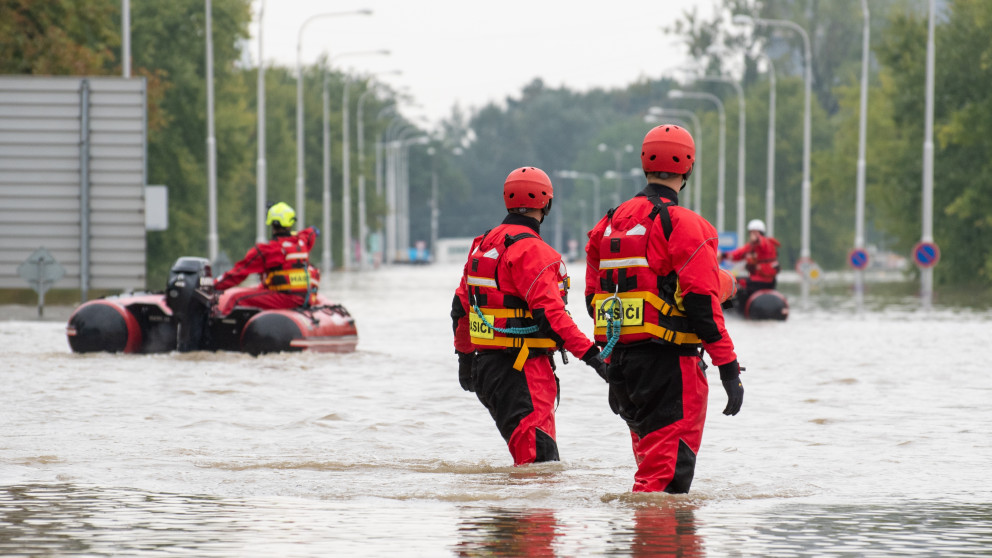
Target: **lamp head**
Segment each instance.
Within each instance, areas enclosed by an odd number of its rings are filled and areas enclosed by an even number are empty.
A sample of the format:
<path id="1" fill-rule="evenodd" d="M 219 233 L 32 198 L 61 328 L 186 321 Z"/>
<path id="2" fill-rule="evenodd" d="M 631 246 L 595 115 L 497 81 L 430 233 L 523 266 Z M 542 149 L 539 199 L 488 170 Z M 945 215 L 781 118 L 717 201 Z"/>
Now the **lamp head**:
<path id="1" fill-rule="evenodd" d="M 686 95 L 685 94 L 682 90 L 675 89 L 677 90 L 672 90 L 668 91 L 667 96 L 670 98 L 682 98 Z"/>
<path id="2" fill-rule="evenodd" d="M 752 25 L 756 22 L 752 17 L 745 14 L 737 14 L 732 17 L 732 22 L 737 25 Z"/>

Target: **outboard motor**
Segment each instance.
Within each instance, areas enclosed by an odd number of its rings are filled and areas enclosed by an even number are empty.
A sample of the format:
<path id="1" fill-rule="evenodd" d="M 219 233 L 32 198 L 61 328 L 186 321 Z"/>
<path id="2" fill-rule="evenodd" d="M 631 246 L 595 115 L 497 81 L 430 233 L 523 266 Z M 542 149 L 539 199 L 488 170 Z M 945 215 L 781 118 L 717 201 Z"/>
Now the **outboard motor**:
<path id="1" fill-rule="evenodd" d="M 213 279 L 209 260 L 195 257 L 180 257 L 171 268 L 166 291 L 166 302 L 172 311 L 177 324 L 177 350 L 184 352 L 205 349 L 209 345 L 207 337 L 209 330 L 208 322 L 213 291 Z"/>

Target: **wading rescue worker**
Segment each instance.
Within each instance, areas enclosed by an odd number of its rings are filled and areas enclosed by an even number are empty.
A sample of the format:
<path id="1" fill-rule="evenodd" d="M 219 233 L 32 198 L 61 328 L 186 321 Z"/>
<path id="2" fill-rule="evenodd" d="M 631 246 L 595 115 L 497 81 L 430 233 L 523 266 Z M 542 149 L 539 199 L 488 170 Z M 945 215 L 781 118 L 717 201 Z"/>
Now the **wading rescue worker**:
<path id="1" fill-rule="evenodd" d="M 765 234 L 766 230 L 764 222 L 759 219 L 752 219 L 747 226 L 749 237 L 748 242 L 741 247 L 730 252 L 721 254 L 721 261 L 728 258 L 732 261 L 745 260 L 745 268 L 749 275 L 742 293 L 742 300 L 747 301 L 751 294 L 759 290 L 776 288 L 777 277 L 780 267 L 778 260 L 778 248 L 780 244 L 778 240 Z"/>
<path id="2" fill-rule="evenodd" d="M 271 206 L 267 211 L 266 225 L 271 227 L 272 239 L 266 243 L 260 243 L 249 249 L 245 257 L 230 270 L 220 276 L 215 284 L 215 290 L 220 294 L 218 308 L 220 315 L 226 315 L 236 306 L 245 306 L 266 309 L 285 309 L 303 306 L 306 301 L 315 302 L 319 281 L 319 272 L 309 264 L 309 254 L 319 233 L 313 226 L 295 233 L 290 229 L 295 223 L 295 210 L 286 203 L 280 202 Z M 222 292 L 239 284 L 254 272 L 260 274 L 261 282 L 255 287 Z"/>
<path id="3" fill-rule="evenodd" d="M 534 166 L 513 170 L 504 181 L 503 196 L 508 213 L 502 223 L 474 240 L 461 280 L 452 303 L 454 345 L 459 361 L 459 382 L 465 391 L 473 391 L 489 411 L 508 446 L 515 465 L 558 460 L 554 411 L 558 390 L 558 380 L 554 372 L 553 351 L 563 348 L 593 367 L 605 380 L 605 365 L 599 358 L 599 348 L 581 332 L 565 309 L 569 279 L 561 256 L 539 237 L 540 225 L 552 206 L 553 186 L 547 174 Z"/>
<path id="4" fill-rule="evenodd" d="M 742 406 L 743 392 L 739 366 L 732 341 L 725 328 L 721 299 L 733 291 L 721 293 L 717 230 L 699 215 L 678 205 L 678 192 L 684 187 L 695 162 L 694 140 L 686 130 L 676 125 L 661 125 L 649 131 L 643 141 L 641 159 L 648 185 L 638 194 L 610 212 L 589 232 L 587 250 L 586 300 L 590 314 L 594 319 L 597 344 L 605 344 L 602 357 L 608 359 L 609 405 L 629 426 L 636 466 L 633 492 L 688 493 L 701 440 L 707 406 L 708 386 L 700 347 L 704 348 L 718 369 L 729 400 L 723 414 L 736 415 Z"/>

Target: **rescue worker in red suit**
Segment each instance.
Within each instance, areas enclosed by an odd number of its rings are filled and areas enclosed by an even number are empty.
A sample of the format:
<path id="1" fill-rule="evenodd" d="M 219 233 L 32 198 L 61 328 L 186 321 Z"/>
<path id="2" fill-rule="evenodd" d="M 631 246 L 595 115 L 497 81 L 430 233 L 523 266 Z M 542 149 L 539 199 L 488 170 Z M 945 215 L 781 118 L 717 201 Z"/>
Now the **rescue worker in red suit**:
<path id="1" fill-rule="evenodd" d="M 718 234 L 713 226 L 697 214 L 678 205 L 678 192 L 684 187 L 695 162 L 694 140 L 684 128 L 665 124 L 649 131 L 643 141 L 641 159 L 648 185 L 641 192 L 608 213 L 588 234 L 587 254 L 586 299 L 590 315 L 596 321 L 596 343 L 605 344 L 603 352 L 608 361 L 609 404 L 629 426 L 637 469 L 632 491 L 686 493 L 690 488 L 703 430 L 707 406 L 708 386 L 700 346 L 707 352 L 718 369 L 729 400 L 723 414 L 736 415 L 742 406 L 743 388 L 733 343 L 724 325 L 718 259 Z"/>
<path id="2" fill-rule="evenodd" d="M 605 379 L 605 365 L 599 357 L 599 348 L 581 332 L 565 309 L 569 279 L 561 256 L 540 238 L 540 224 L 551 209 L 553 197 L 552 184 L 546 172 L 534 167 L 524 167 L 512 171 L 505 180 L 503 195 L 508 214 L 501 224 L 475 239 L 452 303 L 454 345 L 459 361 L 459 381 L 463 389 L 474 392 L 490 413 L 507 444 L 515 465 L 559 460 L 554 413 L 559 388 L 552 353 L 563 348 L 594 368 Z"/>
<path id="3" fill-rule="evenodd" d="M 765 235 L 766 230 L 764 222 L 759 219 L 753 219 L 748 223 L 749 241 L 741 247 L 730 252 L 721 254 L 721 261 L 728 259 L 734 261 L 745 260 L 745 268 L 749 274 L 741 294 L 741 300 L 747 301 L 750 295 L 760 290 L 776 288 L 777 277 L 780 267 L 778 260 L 778 248 L 780 244 L 777 239 Z"/>
<path id="4" fill-rule="evenodd" d="M 219 315 L 227 315 L 236 306 L 245 306 L 263 309 L 286 309 L 304 306 L 307 301 L 314 304 L 319 283 L 319 272 L 309 264 L 309 254 L 318 235 L 317 230 L 311 227 L 294 234 L 291 228 L 295 222 L 295 211 L 287 203 L 279 202 L 270 207 L 267 213 L 266 224 L 272 227 L 272 241 L 261 243 L 249 249 L 245 257 L 230 270 L 221 275 L 215 284 L 215 290 L 219 293 L 218 309 Z M 231 289 L 254 273 L 259 273 L 261 281 L 256 287 L 241 289 Z"/>

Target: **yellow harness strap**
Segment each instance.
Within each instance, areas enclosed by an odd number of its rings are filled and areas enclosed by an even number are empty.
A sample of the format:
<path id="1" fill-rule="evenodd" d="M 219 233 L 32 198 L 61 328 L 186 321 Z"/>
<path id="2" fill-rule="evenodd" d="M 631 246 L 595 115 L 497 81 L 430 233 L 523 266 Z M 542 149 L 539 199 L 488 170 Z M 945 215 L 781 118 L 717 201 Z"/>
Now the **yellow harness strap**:
<path id="1" fill-rule="evenodd" d="M 615 295 L 622 299 L 643 299 L 654 307 L 662 314 L 666 316 L 671 316 L 682 317 L 686 315 L 676 307 L 669 304 L 663 300 L 657 295 L 648 291 L 632 291 L 628 292 L 622 292 Z M 614 295 L 610 293 L 599 293 L 594 295 L 592 303 L 595 309 L 600 301 L 613 297 Z"/>
<path id="2" fill-rule="evenodd" d="M 645 323 L 637 326 L 621 326 L 621 334 L 627 334 L 648 333 L 654 336 L 679 345 L 690 344 L 698 344 L 702 341 L 693 333 L 675 331 L 656 324 Z M 684 313 L 674 306 L 670 305 L 655 294 L 647 291 L 630 291 L 616 294 L 621 299 L 643 299 L 653 306 L 662 314 L 666 316 L 685 317 Z M 605 293 L 599 293 L 593 296 L 593 307 L 598 308 L 600 301 L 613 297 L 613 294 Z M 606 326 L 595 327 L 595 335 L 607 335 Z"/>
<path id="3" fill-rule="evenodd" d="M 510 348 L 519 348 L 520 350 L 514 363 L 514 369 L 521 371 L 525 362 L 529 356 L 530 348 L 539 348 L 556 349 L 557 345 L 552 339 L 548 338 L 512 337 L 497 337 L 493 339 L 472 338 L 472 342 L 477 345 L 484 346 Z"/>

